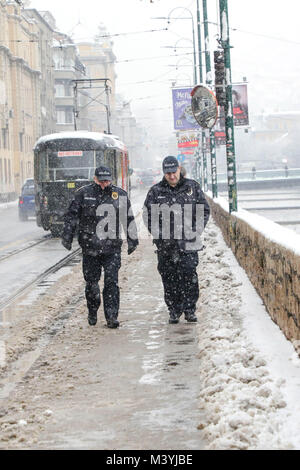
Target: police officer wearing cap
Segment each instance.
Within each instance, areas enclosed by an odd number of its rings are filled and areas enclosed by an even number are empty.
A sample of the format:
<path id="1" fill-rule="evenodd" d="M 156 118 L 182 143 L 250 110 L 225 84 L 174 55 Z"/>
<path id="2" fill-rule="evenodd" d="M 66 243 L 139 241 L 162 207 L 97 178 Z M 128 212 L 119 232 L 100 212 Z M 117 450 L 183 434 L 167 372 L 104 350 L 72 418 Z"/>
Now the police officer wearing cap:
<path id="1" fill-rule="evenodd" d="M 198 277 L 196 269 L 199 262 L 198 251 L 202 251 L 203 247 L 200 236 L 209 219 L 210 211 L 209 206 L 199 184 L 195 181 L 184 177 L 181 173 L 181 169 L 177 160 L 174 156 L 167 156 L 163 162 L 164 179 L 150 189 L 144 203 L 143 219 L 148 230 L 153 237 L 153 243 L 157 246 L 158 270 L 161 276 L 164 289 L 164 298 L 169 311 L 169 323 L 178 323 L 183 313 L 187 322 L 197 322 L 196 306 L 199 295 Z M 190 231 L 186 230 L 184 225 L 185 221 L 190 224 Z M 159 214 L 157 218 L 157 227 L 154 227 L 155 214 Z M 199 224 L 199 218 L 203 218 Z M 190 213 L 189 222 L 187 217 Z"/>
<path id="2" fill-rule="evenodd" d="M 62 238 L 62 244 L 66 249 L 71 250 L 72 243 L 75 232 L 78 227 L 78 241 L 83 251 L 83 273 L 86 284 L 85 292 L 88 310 L 88 321 L 91 326 L 97 325 L 97 312 L 101 303 L 99 284 L 102 268 L 104 271 L 104 278 L 103 301 L 105 317 L 109 328 L 119 328 L 118 318 L 120 294 L 118 283 L 118 273 L 121 266 L 121 249 L 122 243 L 120 226 L 122 226 L 127 238 L 129 256 L 136 248 L 138 244 L 136 227 L 129 200 L 126 191 L 112 184 L 112 174 L 109 168 L 100 165 L 95 171 L 94 182 L 77 190 L 75 197 L 65 215 L 65 220 Z"/>

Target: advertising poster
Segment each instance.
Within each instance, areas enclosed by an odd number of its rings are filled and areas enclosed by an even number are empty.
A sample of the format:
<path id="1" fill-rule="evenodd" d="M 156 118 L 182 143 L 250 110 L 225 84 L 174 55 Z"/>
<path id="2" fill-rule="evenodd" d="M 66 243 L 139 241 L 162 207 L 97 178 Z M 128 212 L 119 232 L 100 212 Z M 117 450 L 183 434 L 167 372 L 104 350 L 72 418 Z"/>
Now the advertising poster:
<path id="1" fill-rule="evenodd" d="M 191 95 L 192 87 L 184 88 L 176 88 L 172 89 L 173 108 L 174 118 L 174 129 L 183 131 L 186 130 L 199 129 L 199 125 L 194 118 L 192 111 L 191 102 Z"/>
<path id="2" fill-rule="evenodd" d="M 248 104 L 247 83 L 241 84 L 232 84 L 232 96 L 233 108 L 234 122 L 234 126 L 248 126 L 249 124 L 248 108 Z"/>
<path id="3" fill-rule="evenodd" d="M 190 132 L 185 132 L 181 133 L 178 133 L 178 150 L 179 154 L 190 155 L 194 155 L 194 151 L 198 148 L 199 142 L 199 140 L 196 133 Z"/>
<path id="4" fill-rule="evenodd" d="M 248 104 L 247 89 L 247 83 L 241 84 L 233 84 L 232 87 L 233 114 L 234 116 L 234 126 L 249 126 Z M 220 107 L 220 115 L 214 128 L 215 132 L 215 138 L 216 146 L 226 145 L 225 117 L 224 112 L 224 107 Z"/>

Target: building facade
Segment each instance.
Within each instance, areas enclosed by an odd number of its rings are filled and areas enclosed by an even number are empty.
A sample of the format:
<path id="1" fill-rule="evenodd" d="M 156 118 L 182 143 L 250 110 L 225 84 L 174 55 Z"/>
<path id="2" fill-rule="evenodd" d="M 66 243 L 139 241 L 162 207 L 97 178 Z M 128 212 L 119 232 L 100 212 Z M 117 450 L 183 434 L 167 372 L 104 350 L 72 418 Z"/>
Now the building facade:
<path id="1" fill-rule="evenodd" d="M 82 90 L 81 95 L 87 97 L 90 103 L 88 109 L 90 124 L 90 130 L 98 132 L 108 132 L 110 129 L 114 134 L 114 124 L 113 122 L 115 114 L 116 104 L 115 96 L 116 92 L 116 77 L 115 66 L 116 58 L 113 52 L 111 39 L 107 38 L 107 29 L 101 24 L 94 42 L 77 42 L 80 59 L 86 69 L 86 79 L 107 79 L 108 97 L 105 88 L 105 82 L 94 82 L 89 89 Z"/>
<path id="2" fill-rule="evenodd" d="M 70 37 L 62 33 L 56 33 L 53 49 L 54 72 L 55 82 L 55 98 L 56 120 L 56 132 L 74 130 L 75 126 L 75 118 L 76 120 L 77 128 L 89 130 L 89 123 L 86 122 L 87 110 L 83 111 L 80 116 L 75 115 L 74 80 L 83 79 L 85 76 L 85 68 L 79 58 L 77 47 Z M 84 105 L 85 101 L 84 98 L 80 97 L 80 104 Z"/>
<path id="3" fill-rule="evenodd" d="M 18 194 L 25 179 L 33 176 L 33 155 L 32 150 L 34 143 L 41 133 L 40 105 L 41 76 L 40 61 L 38 46 L 39 37 L 37 25 L 25 17 L 20 6 L 14 2 L 0 0 L 0 7 L 0 124 L 1 128 L 0 141 L 0 200 L 11 200 Z"/>
<path id="4" fill-rule="evenodd" d="M 116 58 L 113 52 L 113 44 L 104 26 L 100 25 L 94 41 L 75 43 L 68 35 L 56 31 L 55 20 L 50 12 L 23 8 L 18 2 L 11 0 L 0 0 L 0 201 L 12 200 L 18 196 L 25 179 L 33 177 L 33 148 L 36 141 L 40 136 L 61 131 L 85 130 L 101 132 L 110 132 L 119 136 L 127 145 L 132 163 L 136 166 L 147 160 L 145 149 L 146 136 L 142 128 L 138 129 L 136 121 L 129 104 L 116 99 L 116 81 L 117 77 L 115 69 Z M 92 79 L 101 79 L 98 83 Z M 107 89 L 103 80 L 106 79 Z"/>
<path id="5" fill-rule="evenodd" d="M 55 28 L 55 20 L 50 12 L 39 12 L 34 9 L 25 9 L 23 13 L 29 21 L 33 21 L 36 25 L 38 29 L 38 43 L 39 65 L 41 73 L 40 102 L 41 135 L 46 135 L 55 131 L 56 126 L 56 122 L 54 88 L 54 75 L 53 52 L 53 39 Z"/>

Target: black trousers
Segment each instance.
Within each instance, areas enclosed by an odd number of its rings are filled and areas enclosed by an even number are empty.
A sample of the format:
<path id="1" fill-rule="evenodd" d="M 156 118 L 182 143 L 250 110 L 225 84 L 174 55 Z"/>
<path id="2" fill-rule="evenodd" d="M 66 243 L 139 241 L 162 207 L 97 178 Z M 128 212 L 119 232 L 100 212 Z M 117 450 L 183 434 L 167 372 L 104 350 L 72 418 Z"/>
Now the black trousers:
<path id="1" fill-rule="evenodd" d="M 89 312 L 97 312 L 101 303 L 99 284 L 103 267 L 104 272 L 104 279 L 103 300 L 104 312 L 106 320 L 118 317 L 120 299 L 120 295 L 118 283 L 118 275 L 121 264 L 121 254 L 118 250 L 118 252 L 110 254 L 95 256 L 87 255 L 83 253 L 83 273 L 86 284 L 85 294 L 86 294 L 87 305 Z"/>
<path id="2" fill-rule="evenodd" d="M 169 310 L 170 316 L 178 317 L 183 313 L 187 315 L 195 314 L 196 306 L 199 296 L 199 292 L 198 275 L 196 269 L 199 262 L 198 252 L 187 253 L 175 250 L 171 251 L 163 251 L 157 250 L 158 260 L 158 270 L 162 278 L 164 290 L 164 299 Z"/>

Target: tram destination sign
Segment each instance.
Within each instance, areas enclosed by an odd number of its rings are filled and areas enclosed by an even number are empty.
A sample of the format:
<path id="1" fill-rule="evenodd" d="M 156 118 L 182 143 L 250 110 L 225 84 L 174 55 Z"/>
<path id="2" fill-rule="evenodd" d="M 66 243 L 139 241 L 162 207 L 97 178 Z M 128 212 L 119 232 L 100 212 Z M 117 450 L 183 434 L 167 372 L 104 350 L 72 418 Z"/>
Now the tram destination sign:
<path id="1" fill-rule="evenodd" d="M 83 155 L 83 151 L 61 151 L 57 153 L 58 158 L 59 157 L 82 157 Z"/>

